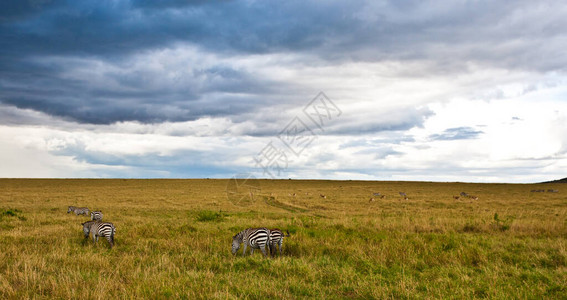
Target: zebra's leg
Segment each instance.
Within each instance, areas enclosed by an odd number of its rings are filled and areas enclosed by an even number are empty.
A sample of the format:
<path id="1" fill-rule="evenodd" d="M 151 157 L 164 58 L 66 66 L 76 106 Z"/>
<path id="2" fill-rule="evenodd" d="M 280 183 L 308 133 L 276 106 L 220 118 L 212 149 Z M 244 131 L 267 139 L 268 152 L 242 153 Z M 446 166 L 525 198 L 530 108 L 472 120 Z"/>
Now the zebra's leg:
<path id="1" fill-rule="evenodd" d="M 243 256 L 245 256 L 247 248 L 247 243 L 244 243 L 243 254 Z"/>
<path id="2" fill-rule="evenodd" d="M 92 237 L 93 235 L 93 244 L 97 245 L 96 244 L 97 240 L 97 235 L 93 233 Z"/>
<path id="3" fill-rule="evenodd" d="M 265 245 L 261 245 L 260 248 L 260 249 L 262 252 L 265 258 L 266 256 L 267 258 L 267 253 Z"/>
<path id="4" fill-rule="evenodd" d="M 279 248 L 280 256 L 282 255 L 282 251 L 283 241 L 280 240 L 279 244 Z"/>
<path id="5" fill-rule="evenodd" d="M 111 235 L 107 236 L 107 239 L 110 245 L 110 248 L 112 248 L 114 243 L 113 242 L 113 237 L 114 236 Z"/>
<path id="6" fill-rule="evenodd" d="M 253 255 L 255 249 L 252 247 L 251 248 L 251 255 Z"/>

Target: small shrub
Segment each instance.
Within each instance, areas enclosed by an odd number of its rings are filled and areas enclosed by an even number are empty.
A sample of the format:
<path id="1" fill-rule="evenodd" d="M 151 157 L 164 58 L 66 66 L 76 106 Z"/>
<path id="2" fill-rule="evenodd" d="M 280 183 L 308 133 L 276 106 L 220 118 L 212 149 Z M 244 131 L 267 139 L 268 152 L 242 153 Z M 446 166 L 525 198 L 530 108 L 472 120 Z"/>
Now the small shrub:
<path id="1" fill-rule="evenodd" d="M 1 209 L 0 212 L 0 221 L 5 217 L 15 217 L 22 221 L 24 221 L 27 219 L 22 215 L 22 211 L 21 211 L 17 209 L 10 209 L 4 210 L 6 209 Z"/>
<path id="2" fill-rule="evenodd" d="M 504 220 L 499 217 L 498 213 L 495 213 L 493 219 L 494 220 L 493 227 L 501 231 L 506 231 L 510 229 L 511 225 L 511 224 L 515 218 L 513 216 L 509 216 L 504 219 Z"/>
<path id="3" fill-rule="evenodd" d="M 201 211 L 200 210 L 197 214 L 196 220 L 202 222 L 215 222 L 222 221 L 224 218 L 224 214 L 221 212 L 217 212 L 205 210 Z"/>

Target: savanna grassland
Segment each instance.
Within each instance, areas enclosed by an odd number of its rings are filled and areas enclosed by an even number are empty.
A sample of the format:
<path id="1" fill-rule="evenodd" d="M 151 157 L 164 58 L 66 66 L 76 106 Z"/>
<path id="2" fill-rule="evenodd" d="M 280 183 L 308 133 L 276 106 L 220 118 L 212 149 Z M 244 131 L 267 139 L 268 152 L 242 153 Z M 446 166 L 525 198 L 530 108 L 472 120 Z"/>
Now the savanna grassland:
<path id="1" fill-rule="evenodd" d="M 38 180 L 0 179 L 0 299 L 41 298 L 111 299 L 132 298 L 171 299 L 220 298 L 372 298 L 413 299 L 420 298 L 567 299 L 567 184 L 483 184 L 402 182 L 259 180 L 261 190 L 254 190 L 253 199 L 242 201 L 227 198 L 227 180 Z M 283 256 L 265 259 L 259 250 L 249 257 L 231 256 L 230 248 L 233 235 L 246 227 L 277 227 L 289 230 L 291 236 L 285 239 Z M 68 205 L 83 206 L 103 211 L 105 220 L 116 225 L 116 245 L 112 250 L 104 238 L 95 245 L 83 237 L 81 223 L 89 218 L 66 213 Z M 480 198 L 476 201 L 469 198 L 452 199 L 462 191 Z M 558 189 L 558 193 L 530 193 L 532 189 Z M 404 201 L 399 195 L 400 190 L 410 198 Z M 378 192 L 386 196 L 382 199 L 372 195 Z"/>

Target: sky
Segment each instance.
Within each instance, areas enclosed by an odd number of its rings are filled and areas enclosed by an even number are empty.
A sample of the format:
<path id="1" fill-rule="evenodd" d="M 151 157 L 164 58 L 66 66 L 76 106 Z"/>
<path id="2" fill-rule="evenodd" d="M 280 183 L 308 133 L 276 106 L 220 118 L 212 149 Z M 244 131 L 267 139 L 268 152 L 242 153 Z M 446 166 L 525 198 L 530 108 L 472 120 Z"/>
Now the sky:
<path id="1" fill-rule="evenodd" d="M 567 177 L 567 5 L 564 1 L 187 1 L 173 0 L 153 1 L 95 0 L 89 1 L 12 0 L 0 2 L 0 178 L 227 178 L 242 176 L 269 178 L 491 182 L 531 183 Z"/>

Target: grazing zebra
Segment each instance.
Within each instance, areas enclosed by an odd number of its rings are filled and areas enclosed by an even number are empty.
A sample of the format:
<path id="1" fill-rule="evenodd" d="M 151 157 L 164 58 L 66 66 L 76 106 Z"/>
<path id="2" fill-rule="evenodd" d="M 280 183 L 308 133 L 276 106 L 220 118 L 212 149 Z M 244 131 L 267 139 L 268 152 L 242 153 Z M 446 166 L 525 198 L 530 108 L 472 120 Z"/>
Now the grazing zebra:
<path id="1" fill-rule="evenodd" d="M 284 237 L 289 237 L 290 235 L 288 230 L 286 230 L 287 235 L 284 235 L 284 234 L 280 229 L 276 228 L 274 229 L 270 229 L 270 254 L 273 256 L 276 249 L 275 247 L 278 246 L 280 255 L 282 255 L 282 249 Z"/>
<path id="2" fill-rule="evenodd" d="M 466 194 L 468 193 L 462 192 L 461 191 L 460 196 L 464 197 L 468 197 L 470 195 Z"/>
<path id="3" fill-rule="evenodd" d="M 378 192 L 374 193 L 373 192 L 373 196 L 380 196 L 382 195 Z"/>
<path id="4" fill-rule="evenodd" d="M 81 207 L 69 206 L 68 209 L 67 213 L 73 212 L 77 215 L 85 214 L 87 217 L 89 213 L 89 209 L 86 207 Z"/>
<path id="5" fill-rule="evenodd" d="M 92 221 L 88 221 L 80 224 L 83 225 L 83 230 L 85 238 L 86 239 L 88 239 L 89 238 L 90 228 L 93 223 L 98 222 L 94 220 L 90 220 Z"/>
<path id="6" fill-rule="evenodd" d="M 115 227 L 112 223 L 96 221 L 92 223 L 91 222 L 89 230 L 93 237 L 93 243 L 99 242 L 98 241 L 98 237 L 104 237 L 108 240 L 111 249 L 114 245 L 114 236 L 116 231 Z"/>
<path id="7" fill-rule="evenodd" d="M 407 196 L 405 192 L 399 192 L 400 196 L 404 197 L 408 197 Z"/>
<path id="8" fill-rule="evenodd" d="M 92 220 L 102 221 L 103 217 L 103 216 L 102 212 L 98 211 L 94 211 L 90 213 L 91 219 Z"/>
<path id="9" fill-rule="evenodd" d="M 558 193 L 558 190 L 554 189 L 548 189 L 547 192 L 554 193 Z"/>
<path id="10" fill-rule="evenodd" d="M 233 236 L 232 249 L 232 253 L 234 256 L 239 249 L 242 242 L 244 245 L 243 256 L 246 254 L 247 246 L 250 246 L 252 255 L 255 249 L 260 249 L 265 257 L 267 256 L 266 247 L 270 247 L 270 230 L 266 228 L 249 228 L 240 232 Z"/>

